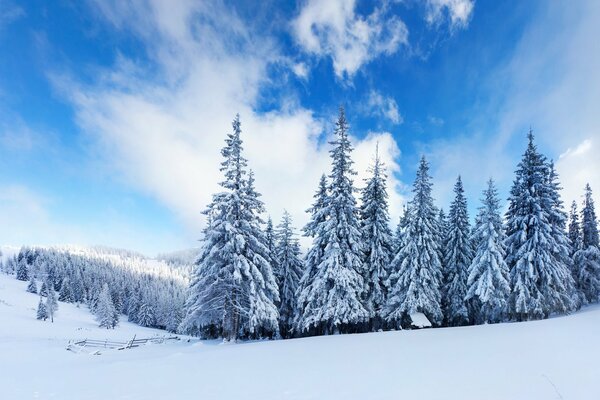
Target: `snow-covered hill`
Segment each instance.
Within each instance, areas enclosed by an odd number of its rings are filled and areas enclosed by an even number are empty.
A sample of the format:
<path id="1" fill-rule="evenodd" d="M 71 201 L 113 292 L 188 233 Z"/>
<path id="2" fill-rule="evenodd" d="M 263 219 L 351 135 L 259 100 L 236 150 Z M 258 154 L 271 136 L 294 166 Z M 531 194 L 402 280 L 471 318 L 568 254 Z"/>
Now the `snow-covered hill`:
<path id="1" fill-rule="evenodd" d="M 55 323 L 37 321 L 34 317 L 38 296 L 25 292 L 26 283 L 0 274 L 0 398 L 5 399 L 262 399 L 394 399 L 407 398 L 430 399 L 578 399 L 598 399 L 600 391 L 600 306 L 590 307 L 570 316 L 534 322 L 456 328 L 349 335 L 235 344 L 227 345 L 212 341 L 184 340 L 174 343 L 155 344 L 127 350 L 107 350 L 96 356 L 85 352 L 77 354 L 64 350 L 69 340 L 89 338 L 125 341 L 134 337 L 147 337 L 166 333 L 123 322 L 114 330 L 99 329 L 88 311 L 61 302 Z"/>

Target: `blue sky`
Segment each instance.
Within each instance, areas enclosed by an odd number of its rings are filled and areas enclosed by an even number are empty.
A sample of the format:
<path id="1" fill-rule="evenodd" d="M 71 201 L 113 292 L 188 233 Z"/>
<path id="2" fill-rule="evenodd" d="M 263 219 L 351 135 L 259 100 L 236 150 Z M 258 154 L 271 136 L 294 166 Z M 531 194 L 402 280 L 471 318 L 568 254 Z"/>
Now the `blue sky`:
<path id="1" fill-rule="evenodd" d="M 431 160 L 437 203 L 447 209 L 456 175 L 462 174 L 473 214 L 485 181 L 491 176 L 497 180 L 504 198 L 525 143 L 525 134 L 532 125 L 542 151 L 555 160 L 562 177 L 564 201 L 579 200 L 585 181 L 600 191 L 599 165 L 600 87 L 600 2 L 539 1 L 511 2 L 452 0 L 263 2 L 259 10 L 254 2 L 134 1 L 0 1 L 0 244 L 101 244 L 130 248 L 152 254 L 196 245 L 203 222 L 200 214 L 219 180 L 219 150 L 235 113 L 240 112 L 248 156 L 269 211 L 276 220 L 287 207 L 300 227 L 321 173 L 328 171 L 327 143 L 339 104 L 346 107 L 355 143 L 359 186 L 378 142 L 390 175 L 392 215 L 397 217 L 410 191 L 418 158 L 423 153 Z"/>

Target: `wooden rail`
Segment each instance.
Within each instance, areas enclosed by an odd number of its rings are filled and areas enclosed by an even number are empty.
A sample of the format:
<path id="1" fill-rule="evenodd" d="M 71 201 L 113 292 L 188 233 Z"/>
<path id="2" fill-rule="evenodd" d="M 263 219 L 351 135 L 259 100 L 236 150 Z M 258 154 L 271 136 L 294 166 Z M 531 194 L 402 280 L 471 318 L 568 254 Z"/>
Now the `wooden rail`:
<path id="1" fill-rule="evenodd" d="M 149 343 L 163 343 L 169 340 L 179 340 L 179 337 L 175 336 L 165 337 L 167 336 L 161 336 L 149 338 L 142 338 L 138 339 L 135 335 L 130 341 L 123 342 L 107 340 L 85 339 L 81 341 L 70 341 L 67 347 L 67 350 L 74 350 L 73 346 L 96 348 L 115 349 L 122 350 L 140 346 L 141 345 Z"/>

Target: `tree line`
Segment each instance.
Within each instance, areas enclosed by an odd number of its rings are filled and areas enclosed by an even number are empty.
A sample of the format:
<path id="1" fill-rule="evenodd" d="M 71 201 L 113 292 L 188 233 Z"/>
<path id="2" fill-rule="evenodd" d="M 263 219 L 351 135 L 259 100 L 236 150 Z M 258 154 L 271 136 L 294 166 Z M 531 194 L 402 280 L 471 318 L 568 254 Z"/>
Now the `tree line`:
<path id="1" fill-rule="evenodd" d="M 275 229 L 271 220 L 264 221 L 265 206 L 255 188 L 254 176 L 244 156 L 239 115 L 235 118 L 221 153 L 222 190 L 215 194 L 204 212 L 207 218 L 202 248 L 193 273 L 180 331 L 206 338 L 223 338 L 227 340 L 321 335 L 408 328 L 423 320 L 435 327 L 532 320 L 572 312 L 585 304 L 598 301 L 600 293 L 600 257 L 597 223 L 591 189 L 586 185 L 581 219 L 574 201 L 569 217 L 564 210 L 557 173 L 552 162 L 538 151 L 531 131 L 528 136 L 527 148 L 517 168 L 508 200 L 508 211 L 502 216 L 502 204 L 493 180 L 487 183 L 472 227 L 460 175 L 454 187 L 454 197 L 447 214 L 435 206 L 428 160 L 421 158 L 412 190 L 413 194 L 394 233 L 390 227 L 385 168 L 377 153 L 358 202 L 355 196 L 352 150 L 345 113 L 341 107 L 330 152 L 331 172 L 321 177 L 303 234 L 312 239 L 312 244 L 303 257 L 289 214 L 285 211 L 281 222 Z"/>

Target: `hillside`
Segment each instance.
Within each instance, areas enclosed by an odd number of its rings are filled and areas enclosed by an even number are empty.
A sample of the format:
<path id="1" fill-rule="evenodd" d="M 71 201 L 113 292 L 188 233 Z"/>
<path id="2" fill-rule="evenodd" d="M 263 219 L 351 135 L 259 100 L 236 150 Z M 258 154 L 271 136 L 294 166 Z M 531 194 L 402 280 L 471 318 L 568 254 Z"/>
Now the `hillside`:
<path id="1" fill-rule="evenodd" d="M 145 328 L 122 321 L 115 331 L 98 328 L 88 311 L 61 302 L 55 323 L 37 321 L 34 317 L 38 296 L 24 292 L 27 283 L 0 274 L 0 387 L 5 399 L 148 399 L 159 398 L 182 399 L 387 399 L 408 398 L 431 399 L 597 399 L 600 392 L 600 345 L 600 306 L 589 307 L 573 315 L 543 321 L 482 326 L 308 338 L 280 341 L 233 344 L 195 340 L 150 345 L 128 350 L 107 350 L 98 355 L 91 355 L 92 350 L 76 354 L 65 350 L 69 340 L 89 338 L 125 341 L 134 336 L 165 335 L 164 331 Z"/>

